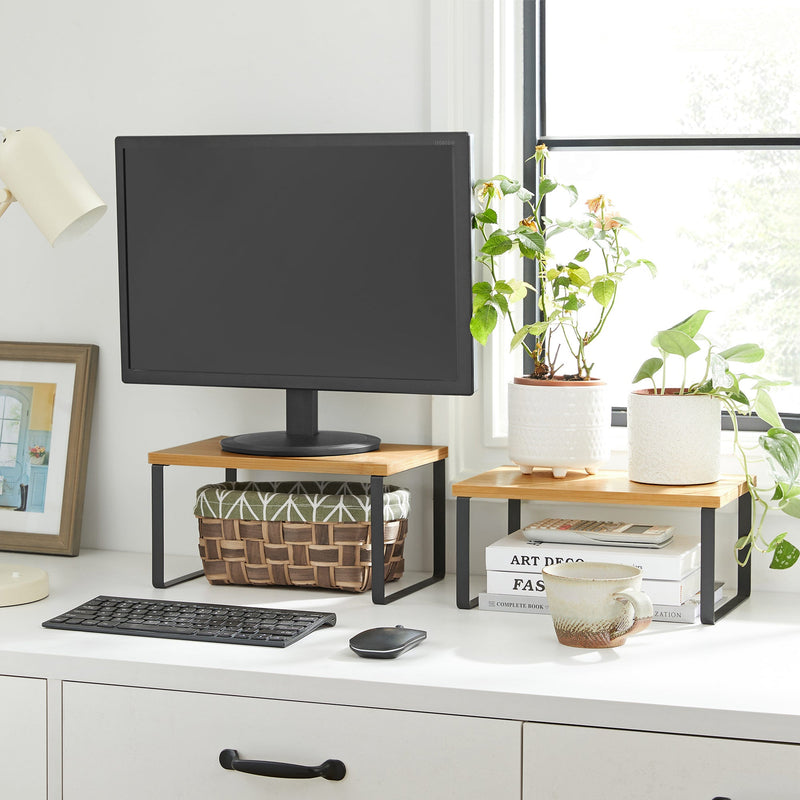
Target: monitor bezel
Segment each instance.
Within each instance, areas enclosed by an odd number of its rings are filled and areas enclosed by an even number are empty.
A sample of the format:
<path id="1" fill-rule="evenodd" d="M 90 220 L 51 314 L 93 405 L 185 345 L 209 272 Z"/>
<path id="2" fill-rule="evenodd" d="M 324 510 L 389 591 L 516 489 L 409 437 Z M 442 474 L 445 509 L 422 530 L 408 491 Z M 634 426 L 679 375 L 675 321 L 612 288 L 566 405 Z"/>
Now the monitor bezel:
<path id="1" fill-rule="evenodd" d="M 115 141 L 117 196 L 117 211 L 122 379 L 124 383 L 252 388 L 303 389 L 326 391 L 348 391 L 446 395 L 471 395 L 474 391 L 474 343 L 469 328 L 472 307 L 471 274 L 473 261 L 471 211 L 471 136 L 464 132 L 412 132 L 405 133 L 265 134 L 222 134 L 202 136 L 119 136 Z M 128 271 L 125 193 L 125 155 L 131 148 L 179 146 L 182 140 L 215 140 L 242 146 L 252 142 L 261 146 L 336 146 L 341 147 L 410 145 L 446 147 L 450 149 L 453 168 L 453 250 L 455 257 L 452 267 L 456 319 L 462 321 L 456 332 L 455 377 L 439 380 L 408 378 L 379 378 L 249 373 L 226 373 L 198 371 L 170 371 L 133 368 L 130 363 L 131 342 L 128 308 Z M 220 330 L 220 336 L 229 335 L 228 331 Z"/>

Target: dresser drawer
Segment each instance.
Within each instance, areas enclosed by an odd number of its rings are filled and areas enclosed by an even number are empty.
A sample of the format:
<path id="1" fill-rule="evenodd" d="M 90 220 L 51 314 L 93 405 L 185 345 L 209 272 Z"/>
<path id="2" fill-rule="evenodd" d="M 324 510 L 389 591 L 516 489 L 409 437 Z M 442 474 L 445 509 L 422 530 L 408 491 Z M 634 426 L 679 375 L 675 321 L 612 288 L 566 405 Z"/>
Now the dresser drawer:
<path id="1" fill-rule="evenodd" d="M 783 744 L 560 725 L 525 723 L 523 735 L 523 800 L 581 800 L 592 797 L 619 800 L 711 800 L 717 796 L 737 800 L 796 800 L 800 795 L 800 745 Z"/>
<path id="2" fill-rule="evenodd" d="M 517 722 L 216 695 L 65 682 L 63 693 L 63 800 L 141 800 L 148 797 L 235 800 L 274 798 L 380 798 L 387 800 L 415 797 L 519 799 L 521 723 Z M 222 769 L 219 762 L 220 751 L 234 748 L 241 758 L 314 766 L 333 758 L 343 762 L 347 773 L 342 781 L 264 777 Z"/>
<path id="3" fill-rule="evenodd" d="M 2 710 L 0 726 L 0 797 L 16 800 L 45 800 L 47 796 L 47 688 L 45 679 L 0 676 L 0 706 Z"/>

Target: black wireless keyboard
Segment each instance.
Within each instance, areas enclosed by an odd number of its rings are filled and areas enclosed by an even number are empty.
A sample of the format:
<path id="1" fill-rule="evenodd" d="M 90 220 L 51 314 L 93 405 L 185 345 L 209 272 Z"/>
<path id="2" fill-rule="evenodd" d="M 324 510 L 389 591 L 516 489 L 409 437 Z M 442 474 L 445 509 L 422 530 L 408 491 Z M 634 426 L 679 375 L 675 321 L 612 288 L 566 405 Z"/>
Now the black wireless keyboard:
<path id="1" fill-rule="evenodd" d="M 63 614 L 42 623 L 46 628 L 199 641 L 275 647 L 287 647 L 318 628 L 337 624 L 335 613 L 243 606 L 156 600 L 108 596 L 99 596 Z"/>

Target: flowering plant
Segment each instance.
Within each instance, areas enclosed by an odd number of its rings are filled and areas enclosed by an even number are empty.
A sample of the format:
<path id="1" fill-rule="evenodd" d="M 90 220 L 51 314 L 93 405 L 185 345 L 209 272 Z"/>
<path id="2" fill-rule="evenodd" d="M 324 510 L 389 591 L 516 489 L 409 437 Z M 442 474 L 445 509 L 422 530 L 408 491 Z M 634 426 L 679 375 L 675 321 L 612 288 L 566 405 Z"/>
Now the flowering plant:
<path id="1" fill-rule="evenodd" d="M 609 199 L 602 194 L 587 201 L 587 212 L 575 220 L 553 220 L 541 214 L 544 197 L 558 189 L 567 192 L 572 206 L 577 202 L 578 192 L 574 186 L 559 183 L 546 174 L 547 147 L 541 143 L 536 149 L 534 157 L 539 167 L 537 195 L 502 174 L 475 184 L 479 209 L 472 219 L 483 240 L 477 259 L 488 272 L 488 279 L 473 284 L 473 312 L 470 328 L 475 339 L 484 345 L 501 317 L 509 319 L 512 332 L 511 349 L 522 346 L 534 362 L 533 378 L 553 378 L 562 365 L 558 363 L 561 343 L 565 344 L 575 363 L 575 374 L 562 376 L 574 380 L 590 380 L 594 364 L 588 360 L 587 347 L 600 335 L 615 304 L 619 284 L 628 271 L 644 265 L 655 275 L 655 265 L 646 259 L 632 259 L 628 248 L 621 243 L 620 236 L 631 224 L 619 215 Z M 498 257 L 512 250 L 536 262 L 538 287 L 514 278 L 500 277 Z M 499 227 L 495 200 L 514 195 L 531 211 L 513 230 Z M 569 230 L 576 231 L 588 244 L 563 263 L 558 262 L 549 245 L 551 237 Z M 509 305 L 524 298 L 528 291 L 538 291 L 539 321 L 518 326 L 509 311 Z M 599 268 L 594 275 L 589 271 L 589 259 L 594 251 L 600 254 Z"/>
<path id="2" fill-rule="evenodd" d="M 38 458 L 43 457 L 46 453 L 46 447 L 39 445 L 34 445 L 29 448 L 29 452 L 30 456 L 34 458 Z"/>

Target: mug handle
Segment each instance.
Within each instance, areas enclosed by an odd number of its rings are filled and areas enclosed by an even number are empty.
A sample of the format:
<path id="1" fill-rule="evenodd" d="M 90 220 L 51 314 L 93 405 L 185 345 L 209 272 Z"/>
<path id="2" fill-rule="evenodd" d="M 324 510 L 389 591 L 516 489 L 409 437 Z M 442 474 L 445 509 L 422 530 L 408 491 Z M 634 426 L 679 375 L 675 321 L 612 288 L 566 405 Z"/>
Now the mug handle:
<path id="1" fill-rule="evenodd" d="M 633 623 L 626 629 L 622 629 L 615 631 L 610 635 L 612 639 L 637 633 L 643 630 L 649 625 L 652 620 L 653 612 L 653 606 L 650 597 L 638 589 L 628 588 L 612 594 L 612 597 L 619 602 L 624 603 L 630 603 L 633 607 L 634 614 Z"/>

